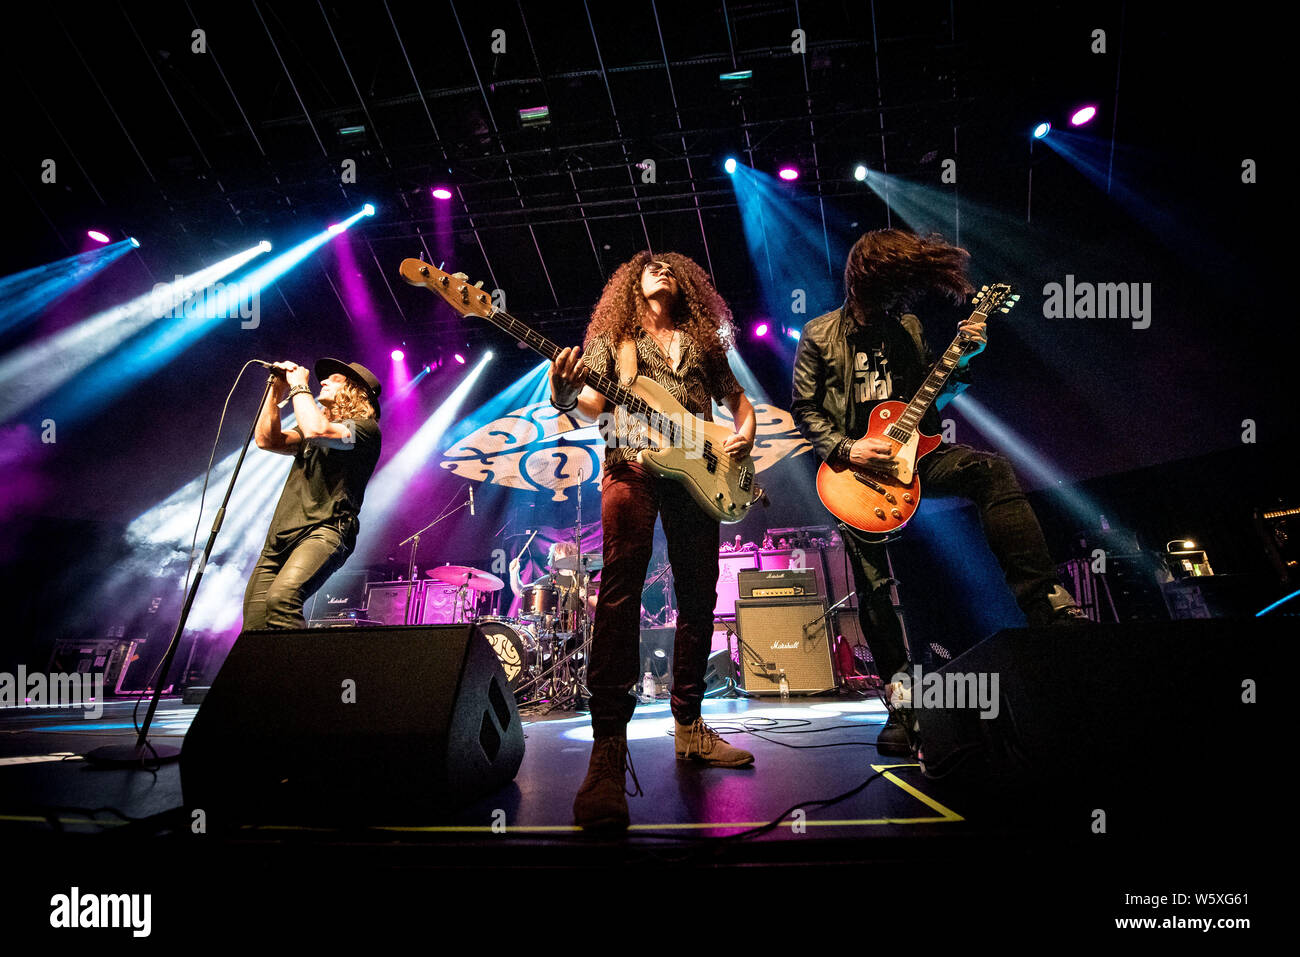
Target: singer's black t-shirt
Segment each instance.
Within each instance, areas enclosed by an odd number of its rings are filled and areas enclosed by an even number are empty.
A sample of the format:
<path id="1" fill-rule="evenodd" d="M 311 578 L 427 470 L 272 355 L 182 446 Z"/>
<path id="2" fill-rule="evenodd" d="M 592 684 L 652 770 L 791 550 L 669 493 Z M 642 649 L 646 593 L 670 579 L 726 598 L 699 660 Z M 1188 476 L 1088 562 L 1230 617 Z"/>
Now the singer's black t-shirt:
<path id="1" fill-rule="evenodd" d="M 295 540 L 309 529 L 325 524 L 337 524 L 351 548 L 354 543 L 364 491 L 380 456 L 381 436 L 378 424 L 374 419 L 363 418 L 344 421 L 351 424 L 355 440 L 350 448 L 328 448 L 305 441 L 300 445 L 271 522 L 267 542 Z"/>

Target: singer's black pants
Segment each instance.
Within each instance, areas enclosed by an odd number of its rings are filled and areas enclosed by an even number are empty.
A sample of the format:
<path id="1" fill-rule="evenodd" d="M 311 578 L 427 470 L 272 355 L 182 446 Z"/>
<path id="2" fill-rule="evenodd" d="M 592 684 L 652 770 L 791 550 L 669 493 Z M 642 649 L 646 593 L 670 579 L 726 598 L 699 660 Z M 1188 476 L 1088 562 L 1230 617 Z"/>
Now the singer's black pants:
<path id="1" fill-rule="evenodd" d="M 1001 456 L 960 445 L 941 445 L 920 460 L 917 467 L 923 496 L 960 496 L 975 503 L 985 537 L 1019 605 L 1034 622 L 1050 588 L 1060 582 L 1040 526 L 1009 463 Z M 852 528 L 839 524 L 853 570 L 859 602 L 860 623 L 879 676 L 886 681 L 909 666 L 909 657 L 899 619 L 891 602 L 888 565 L 883 544 L 864 542 Z"/>
<path id="2" fill-rule="evenodd" d="M 301 532 L 293 537 L 270 534 L 247 585 L 244 602 L 243 630 L 306 628 L 303 610 L 305 603 L 347 559 L 355 543 L 355 520 L 344 520 L 337 524 L 321 525 Z"/>

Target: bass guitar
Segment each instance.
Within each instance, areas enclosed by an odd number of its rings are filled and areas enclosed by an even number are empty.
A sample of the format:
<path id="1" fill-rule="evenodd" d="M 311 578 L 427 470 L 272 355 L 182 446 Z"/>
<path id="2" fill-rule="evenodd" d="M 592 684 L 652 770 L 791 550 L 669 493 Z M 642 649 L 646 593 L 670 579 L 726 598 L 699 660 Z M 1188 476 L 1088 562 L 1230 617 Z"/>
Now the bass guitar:
<path id="1" fill-rule="evenodd" d="M 625 441 L 639 448 L 637 459 L 655 473 L 681 482 L 695 501 L 721 524 L 741 522 L 755 502 L 766 500 L 765 494 L 755 481 L 756 467 L 751 455 L 737 461 L 722 448 L 732 433 L 728 428 L 699 418 L 685 409 L 666 389 L 653 380 L 637 377 L 627 388 L 608 376 L 587 370 L 585 382 L 626 413 L 634 431 Z M 406 282 L 431 289 L 460 314 L 483 318 L 553 362 L 561 348 L 494 304 L 490 295 L 481 289 L 482 282 L 471 284 L 463 273 L 450 274 L 412 257 L 401 262 L 399 273 Z"/>

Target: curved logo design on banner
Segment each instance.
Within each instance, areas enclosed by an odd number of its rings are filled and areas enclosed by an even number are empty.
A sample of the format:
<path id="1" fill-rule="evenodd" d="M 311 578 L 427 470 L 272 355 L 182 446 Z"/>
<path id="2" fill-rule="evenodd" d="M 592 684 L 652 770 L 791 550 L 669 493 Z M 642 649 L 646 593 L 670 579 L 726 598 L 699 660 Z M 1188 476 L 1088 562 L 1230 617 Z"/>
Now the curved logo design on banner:
<path id="1" fill-rule="evenodd" d="M 554 501 L 564 501 L 579 482 L 599 484 L 605 445 L 595 425 L 587 425 L 544 402 L 522 407 L 496 419 L 459 440 L 445 452 L 440 466 L 467 480 L 485 482 L 530 492 L 549 492 Z M 756 404 L 756 440 L 752 455 L 760 473 L 786 458 L 811 450 L 810 444 L 799 435 L 789 412 L 767 404 Z M 728 412 L 715 410 L 715 419 L 724 424 L 731 421 Z"/>

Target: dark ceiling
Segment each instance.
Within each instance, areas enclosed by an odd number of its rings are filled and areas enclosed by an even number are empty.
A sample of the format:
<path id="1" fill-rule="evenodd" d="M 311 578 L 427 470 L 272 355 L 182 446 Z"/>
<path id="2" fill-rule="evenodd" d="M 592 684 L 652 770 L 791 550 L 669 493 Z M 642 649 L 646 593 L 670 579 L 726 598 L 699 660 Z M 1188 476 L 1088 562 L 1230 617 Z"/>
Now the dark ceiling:
<path id="1" fill-rule="evenodd" d="M 769 174 L 786 161 L 800 165 L 802 195 L 826 199 L 863 228 L 884 221 L 885 207 L 850 176 L 858 161 L 898 175 L 937 176 L 939 157 L 961 152 L 964 182 L 992 202 L 1021 203 L 1026 162 L 1024 123 L 1085 90 L 1105 100 L 1113 95 L 1117 58 L 1089 53 L 1090 30 L 1107 29 L 1112 46 L 1133 29 L 1114 2 L 1079 11 L 1047 4 L 986 6 L 946 2 L 584 2 L 284 3 L 175 3 L 57 7 L 26 31 L 6 36 L 11 140 L 3 150 L 18 185 L 18 215 L 31 240 L 10 266 L 20 268 L 73 252 L 90 220 L 145 241 L 139 254 L 155 277 L 172 278 L 175 262 L 313 230 L 372 201 L 380 214 L 359 224 L 362 279 L 405 338 L 433 332 L 439 317 L 429 296 L 393 286 L 397 262 L 411 254 L 447 263 L 508 292 L 511 311 L 551 330 L 579 330 L 609 273 L 639 248 L 676 248 L 703 263 L 738 313 L 759 302 L 733 191 L 719 161 L 729 152 Z M 282 282 L 280 292 L 294 310 L 348 312 L 337 292 L 303 303 Z M 430 188 L 439 183 L 455 189 L 448 211 L 439 235 Z M 57 187 L 40 183 L 36 172 L 51 154 L 63 158 Z M 550 125 L 524 129 L 518 110 L 549 106 Z M 752 69 L 753 81 L 739 91 L 724 86 L 720 72 Z M 356 184 L 340 182 L 344 160 L 356 161 Z M 806 36 L 806 54 L 791 52 L 797 28 Z M 648 158 L 657 166 L 652 184 L 637 165 Z M 192 49 L 201 28 L 207 52 Z"/>

